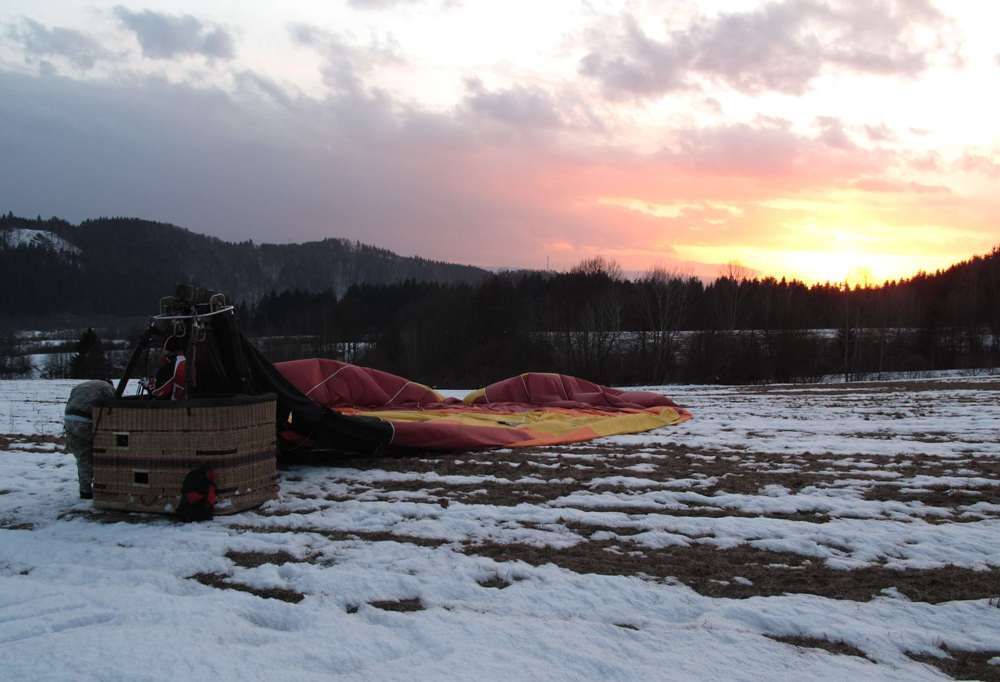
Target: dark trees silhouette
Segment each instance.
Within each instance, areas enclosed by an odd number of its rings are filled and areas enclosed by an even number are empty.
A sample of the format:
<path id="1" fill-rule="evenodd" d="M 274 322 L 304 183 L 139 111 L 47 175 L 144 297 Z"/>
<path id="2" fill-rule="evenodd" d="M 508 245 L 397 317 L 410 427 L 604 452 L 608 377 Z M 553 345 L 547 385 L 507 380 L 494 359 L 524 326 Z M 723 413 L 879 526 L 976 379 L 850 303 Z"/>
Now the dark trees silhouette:
<path id="1" fill-rule="evenodd" d="M 0 228 L 44 229 L 77 244 L 82 251 L 57 253 L 33 246 L 0 249 L 0 315 L 15 320 L 45 311 L 116 315 L 152 313 L 159 297 L 173 290 L 178 278 L 217 273 L 226 293 L 239 302 L 241 321 L 274 361 L 314 355 L 340 357 L 392 371 L 431 384 L 470 388 L 524 371 L 553 371 L 579 375 L 607 384 L 657 384 L 671 381 L 744 383 L 806 380 L 837 373 L 849 378 L 895 372 L 1000 366 L 1000 247 L 940 272 L 875 286 L 811 285 L 784 279 L 751 277 L 735 264 L 713 282 L 659 270 L 628 280 L 617 263 L 604 258 L 591 258 L 567 272 L 487 272 L 417 259 L 401 259 L 384 251 L 341 240 L 283 246 L 226 243 L 171 226 L 130 219 L 103 219 L 74 226 L 59 220 L 29 220 L 0 215 Z M 100 375 L 97 360 L 78 354 L 68 371 Z M 63 371 L 56 363 L 48 374 Z"/>
<path id="2" fill-rule="evenodd" d="M 99 337 L 91 327 L 81 334 L 78 342 L 76 353 L 70 358 L 68 371 L 71 378 L 84 379 L 104 379 L 110 376 L 110 364 Z"/>
<path id="3" fill-rule="evenodd" d="M 921 273 L 912 279 L 876 287 L 812 286 L 776 278 L 749 278 L 736 271 L 709 283 L 659 270 L 629 281 L 613 262 L 593 258 L 564 274 L 507 272 L 493 275 L 477 285 L 408 281 L 397 284 L 352 286 L 339 300 L 332 292 L 270 294 L 243 311 L 247 329 L 258 334 L 309 334 L 339 340 L 339 350 L 352 341 L 364 351 L 352 359 L 436 385 L 471 387 L 525 371 L 554 371 L 576 374 L 609 384 L 657 384 L 670 381 L 745 383 L 808 380 L 838 372 L 853 378 L 881 373 L 1000 366 L 997 329 L 1000 298 L 1000 252 L 996 251 L 933 275 Z M 297 356 L 301 357 L 312 349 L 300 346 Z"/>

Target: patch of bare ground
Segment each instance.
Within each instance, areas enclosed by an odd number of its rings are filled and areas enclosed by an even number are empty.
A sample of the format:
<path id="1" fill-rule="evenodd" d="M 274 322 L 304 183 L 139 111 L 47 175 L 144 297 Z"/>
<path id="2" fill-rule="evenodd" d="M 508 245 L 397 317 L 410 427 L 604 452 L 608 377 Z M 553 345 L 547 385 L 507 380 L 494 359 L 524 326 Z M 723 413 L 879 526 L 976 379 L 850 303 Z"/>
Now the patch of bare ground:
<path id="1" fill-rule="evenodd" d="M 967 651 L 952 649 L 942 645 L 946 657 L 938 657 L 928 654 L 906 653 L 910 658 L 919 662 L 932 666 L 954 679 L 961 680 L 981 680 L 985 682 L 991 682 L 1000 681 L 1000 666 L 989 664 L 990 659 L 1000 656 L 1000 650 L 982 651 Z"/>
<path id="2" fill-rule="evenodd" d="M 65 443 L 64 437 L 60 436 L 40 434 L 0 434 L 0 451 L 9 450 L 12 445 L 23 444 L 54 444 L 60 447 L 64 447 Z M 19 449 L 14 450 L 20 452 L 31 452 L 32 450 Z M 44 452 L 54 452 L 50 449 L 45 449 Z"/>
<path id="3" fill-rule="evenodd" d="M 825 384 L 822 389 L 806 388 L 799 389 L 785 385 L 765 385 L 741 387 L 742 391 L 749 394 L 786 395 L 795 397 L 832 396 L 847 394 L 864 394 L 897 393 L 901 392 L 914 393 L 933 391 L 959 391 L 963 390 L 982 391 L 1000 391 L 1000 379 L 992 379 L 981 381 L 933 381 L 925 380 L 854 382 L 841 384 Z"/>
<path id="4" fill-rule="evenodd" d="M 306 595 L 293 590 L 281 588 L 260 588 L 237 582 L 231 581 L 227 575 L 218 573 L 198 573 L 187 577 L 204 585 L 218 589 L 239 591 L 248 593 L 266 599 L 276 599 L 290 603 L 297 603 L 303 600 Z"/>
<path id="5" fill-rule="evenodd" d="M 560 451 L 532 449 L 501 453 L 426 454 L 419 458 L 386 457 L 351 461 L 350 466 L 412 474 L 483 476 L 483 481 L 452 484 L 419 479 L 354 484 L 350 493 L 324 496 L 302 494 L 297 496 L 335 502 L 359 498 L 388 499 L 399 493 L 421 493 L 444 507 L 453 502 L 474 505 L 515 506 L 524 503 L 548 506 L 560 498 L 579 492 L 620 494 L 623 501 L 617 507 L 583 506 L 585 510 L 636 513 L 648 512 L 709 517 L 754 516 L 712 501 L 712 496 L 728 494 L 757 495 L 766 485 L 780 485 L 793 494 L 808 488 L 851 487 L 869 499 L 910 501 L 919 497 L 898 495 L 879 473 L 890 471 L 902 479 L 920 475 L 955 475 L 958 468 L 967 476 L 1000 477 L 1000 459 L 984 458 L 943 459 L 922 454 L 885 456 L 858 453 L 850 455 L 804 455 L 748 451 L 738 455 L 675 445 L 652 446 L 639 452 L 627 445 L 595 443 Z M 628 497 L 651 492 L 694 492 L 707 497 L 699 503 L 654 504 L 638 498 L 631 504 Z M 926 500 L 924 504 L 956 511 L 956 507 L 994 499 L 995 491 L 989 488 L 973 496 Z M 767 517 L 823 522 L 829 519 L 823 512 L 767 513 Z M 913 513 L 932 523 L 977 520 L 972 516 L 923 514 L 916 508 Z M 614 477 L 649 480 L 648 484 L 626 485 Z M 291 515 L 293 511 L 278 509 L 262 512 L 269 515 Z M 645 465 L 640 472 L 629 468 L 637 464 Z M 678 480 L 692 481 L 689 485 L 676 486 Z"/>
<path id="6" fill-rule="evenodd" d="M 346 531 L 307 527 L 275 526 L 269 526 L 261 527 L 243 524 L 236 524 L 228 527 L 234 530 L 255 533 L 310 533 L 318 535 L 335 542 L 344 541 L 395 542 L 433 548 L 449 543 L 450 541 L 444 539 L 413 536 L 386 532 L 360 531 Z"/>
<path id="7" fill-rule="evenodd" d="M 539 505 L 547 503 L 580 490 L 580 484 L 542 482 L 523 485 L 498 483 L 489 481 L 467 484 L 441 485 L 436 482 L 419 481 L 406 481 L 380 482 L 378 487 L 365 489 L 364 494 L 375 495 L 381 498 L 391 497 L 394 493 L 409 492 L 423 492 L 436 503 L 442 506 L 441 500 L 445 500 L 449 506 L 453 502 L 475 505 L 514 506 L 525 503 Z"/>
<path id="8" fill-rule="evenodd" d="M 848 571 L 829 568 L 820 561 L 795 554 L 758 549 L 746 544 L 724 550 L 704 543 L 653 549 L 610 540 L 582 542 L 566 548 L 542 547 L 520 544 L 469 543 L 461 549 L 467 554 L 488 557 L 496 561 L 521 561 L 535 566 L 551 564 L 582 574 L 639 576 L 662 580 L 675 579 L 705 596 L 743 598 L 791 593 L 813 594 L 836 599 L 866 601 L 893 587 L 913 601 L 936 603 L 948 601 L 987 598 L 994 595 L 1000 580 L 1000 569 L 978 571 L 952 566 L 935 569 L 899 571 L 876 566 Z M 751 581 L 734 581 L 735 576 Z"/>
<path id="9" fill-rule="evenodd" d="M 301 515 L 308 514 L 322 510 L 323 506 L 315 506 L 307 508 L 300 508 L 292 509 L 272 506 L 264 509 L 258 508 L 251 511 L 254 515 L 267 518 L 277 518 L 286 517 L 294 515 Z"/>
<path id="10" fill-rule="evenodd" d="M 108 510 L 86 509 L 74 509 L 62 513 L 58 516 L 59 520 L 68 520 L 79 519 L 104 524 L 123 523 L 141 525 L 179 523 L 177 517 L 165 514 L 146 512 L 131 512 Z"/>
<path id="11" fill-rule="evenodd" d="M 289 563 L 300 563 L 304 561 L 284 551 L 269 552 L 249 551 L 240 551 L 230 550 L 224 555 L 235 564 L 244 568 L 254 568 L 263 565 L 271 564 L 280 566 Z"/>
<path id="12" fill-rule="evenodd" d="M 480 586 L 485 588 L 504 589 L 511 586 L 513 583 L 499 576 L 495 576 L 483 580 L 477 581 Z"/>
<path id="13" fill-rule="evenodd" d="M 936 486 L 918 489 L 908 489 L 901 486 L 887 485 L 876 485 L 865 491 L 865 499 L 871 500 L 912 502 L 917 501 L 929 506 L 953 509 L 983 502 L 995 504 L 1000 504 L 1000 486 L 967 490 L 951 488 L 946 486 Z M 950 519 L 954 521 L 961 519 Z"/>
<path id="14" fill-rule="evenodd" d="M 624 501 L 620 505 L 600 506 L 574 505 L 572 509 L 584 512 L 611 512 L 635 515 L 654 514 L 664 516 L 695 517 L 708 518 L 763 518 L 784 520 L 801 521 L 812 523 L 828 523 L 832 518 L 828 514 L 816 512 L 769 512 L 765 514 L 741 511 L 725 507 L 698 506 L 673 508 L 669 507 L 652 506 L 644 501 L 629 504 Z M 613 532 L 620 532 L 621 528 L 612 528 Z M 854 518 L 845 515 L 837 518 Z"/>
<path id="15" fill-rule="evenodd" d="M 923 443 L 953 443 L 958 442 L 975 444 L 980 441 L 965 439 L 957 434 L 948 432 L 923 432 L 921 433 L 911 433 L 906 436 L 907 439 Z"/>
<path id="16" fill-rule="evenodd" d="M 414 481 L 402 482 L 387 482 L 376 488 L 365 488 L 364 495 L 373 495 L 380 499 L 391 499 L 395 492 L 426 492 L 429 500 L 446 509 L 454 502 L 469 505 L 514 506 L 525 503 L 546 506 L 563 497 L 581 491 L 574 484 L 548 483 L 523 486 L 491 483 L 463 484 L 444 487 Z M 821 512 L 770 512 L 765 515 L 741 511 L 723 506 L 711 506 L 711 499 L 703 500 L 703 504 L 691 505 L 679 503 L 675 506 L 653 505 L 648 500 L 637 499 L 633 504 L 622 498 L 620 504 L 592 506 L 577 503 L 571 507 L 581 511 L 618 512 L 630 514 L 653 513 L 665 515 L 718 518 L 727 517 L 755 518 L 760 517 L 821 523 L 829 522 L 831 516 Z M 283 517 L 320 511 L 323 507 L 311 507 L 306 509 L 289 509 L 281 508 L 256 511 L 258 515 L 268 517 Z M 607 492 L 629 494 L 648 492 L 663 492 L 664 488 L 634 488 L 622 486 L 604 486 L 587 492 Z M 348 494 L 320 498 L 327 502 L 339 502 L 359 499 Z M 762 484 L 748 486 L 747 494 L 756 494 Z M 289 493 L 289 497 L 307 497 Z"/>
<path id="17" fill-rule="evenodd" d="M 964 507 L 977 502 L 998 502 L 998 488 L 978 488 L 967 493 L 940 487 L 915 491 L 906 488 L 906 481 L 920 475 L 1000 478 L 1000 458 L 965 456 L 944 458 L 920 453 L 887 455 L 859 452 L 851 454 L 765 452 L 754 446 L 738 453 L 672 444 L 629 445 L 599 442 L 562 447 L 474 453 L 423 453 L 419 456 L 339 459 L 337 465 L 352 469 L 339 479 L 336 468 L 329 469 L 330 479 L 348 488 L 332 493 L 295 491 L 294 483 L 312 479 L 302 471 L 286 471 L 287 497 L 308 500 L 314 512 L 348 500 L 415 499 L 442 506 L 442 515 L 454 511 L 457 504 L 505 507 L 528 504 L 543 508 L 622 513 L 638 519 L 644 514 L 701 517 L 760 517 L 821 524 L 831 520 L 827 513 L 809 511 L 759 514 L 728 506 L 724 495 L 761 495 L 766 485 L 781 486 L 792 494 L 834 490 L 837 499 L 847 496 L 873 500 L 923 502 L 929 510 L 913 504 L 911 515 L 935 524 L 975 520 L 974 515 L 959 517 Z M 471 542 L 460 545 L 446 540 L 379 532 L 307 528 L 286 520 L 287 527 L 235 527 L 250 532 L 316 533 L 333 541 L 399 542 L 431 547 L 450 545 L 457 551 L 501 561 L 523 561 L 532 565 L 553 564 L 578 573 L 622 575 L 682 583 L 707 596 L 740 598 L 798 593 L 850 600 L 870 600 L 892 587 L 911 600 L 934 603 L 994 596 L 1000 583 L 1000 569 L 980 572 L 952 566 L 937 569 L 896 571 L 879 565 L 850 571 L 831 569 L 821 560 L 792 553 L 766 551 L 748 544 L 721 550 L 702 538 L 690 538 L 691 545 L 651 549 L 629 539 L 639 529 L 568 522 L 561 518 L 556 524 L 577 534 L 582 541 L 569 548 Z M 411 480 L 357 481 L 357 469 L 403 473 Z M 305 512 L 278 505 L 260 515 L 294 517 Z M 949 440 L 942 431 L 913 434 L 913 441 Z M 498 577 L 482 580 L 482 587 L 503 589 L 510 584 Z M 481 477 L 454 484 L 424 475 Z M 617 496 L 612 507 L 596 503 L 598 494 Z M 893 383 L 891 391 L 903 390 L 903 384 Z M 595 502 L 588 504 L 587 494 L 595 494 Z M 662 498 L 644 494 L 662 491 Z M 670 493 L 699 493 L 678 497 Z"/>
<path id="18" fill-rule="evenodd" d="M 669 444 L 650 447 L 638 454 L 631 445 L 599 444 L 556 453 L 531 449 L 502 453 L 463 453 L 455 455 L 429 455 L 418 459 L 390 458 L 355 459 L 345 464 L 355 468 L 412 474 L 433 473 L 441 476 L 456 475 L 504 479 L 502 485 L 519 485 L 523 488 L 533 483 L 518 483 L 526 479 L 559 480 L 577 488 L 600 486 L 592 481 L 615 476 L 624 476 L 666 483 L 677 480 L 719 478 L 719 482 L 701 490 L 733 492 L 756 491 L 760 485 L 777 482 L 794 490 L 828 480 L 843 473 L 832 468 L 839 462 L 850 460 L 851 478 L 872 478 L 861 467 L 875 471 L 891 471 L 905 477 L 933 472 L 944 475 L 960 463 L 922 454 L 884 456 L 859 453 L 851 455 L 792 454 L 776 452 L 746 451 L 738 454 Z M 960 465 L 983 476 L 1000 475 L 1000 460 L 989 458 L 967 458 Z M 428 482 L 415 479 L 411 481 L 379 481 L 380 486 L 391 484 L 397 490 L 427 489 Z M 627 468 L 637 464 L 645 465 L 647 470 L 637 471 Z"/>
<path id="19" fill-rule="evenodd" d="M 824 650 L 837 655 L 846 655 L 859 657 L 868 660 L 872 660 L 862 651 L 858 648 L 844 642 L 836 641 L 820 638 L 801 636 L 785 636 L 766 634 L 764 636 L 776 641 L 793 646 L 805 648 L 815 648 Z"/>
<path id="20" fill-rule="evenodd" d="M 21 522 L 14 520 L 8 521 L 0 521 L 0 530 L 26 530 L 30 531 L 34 529 L 34 524 L 30 522 Z"/>
<path id="21" fill-rule="evenodd" d="M 426 610 L 419 598 L 411 598 L 409 599 L 383 600 L 368 602 L 372 607 L 387 611 L 402 612 L 412 612 Z"/>
<path id="22" fill-rule="evenodd" d="M 523 486 L 488 482 L 447 486 L 430 485 L 417 481 L 387 482 L 376 488 L 366 488 L 355 496 L 347 495 L 328 496 L 320 499 L 333 503 L 358 499 L 362 495 L 369 499 L 393 499 L 395 494 L 403 492 L 424 492 L 429 500 L 446 509 L 453 503 L 504 507 L 528 504 L 550 507 L 562 498 L 577 493 L 608 493 L 622 495 L 615 504 L 587 504 L 584 498 L 578 498 L 570 508 L 590 512 L 616 512 L 630 514 L 654 513 L 663 515 L 720 518 L 726 517 L 765 518 L 823 523 L 830 521 L 832 517 L 825 512 L 812 510 L 758 513 L 745 511 L 721 497 L 717 501 L 712 497 L 730 494 L 757 495 L 765 484 L 782 485 L 793 492 L 792 487 L 801 484 L 801 477 L 784 478 L 778 475 L 762 476 L 745 475 L 726 478 L 725 487 L 715 485 L 708 489 L 685 490 L 607 485 L 582 490 L 574 484 L 556 483 L 542 483 Z M 663 504 L 652 503 L 649 499 L 631 496 L 651 492 L 695 492 L 703 496 L 697 503 L 668 500 Z M 322 511 L 323 505 L 301 509 L 276 508 L 257 511 L 258 516 L 283 517 Z M 913 516 L 921 516 L 929 523 L 976 521 L 973 517 L 944 516 L 920 513 L 914 509 Z M 885 486 L 882 492 L 865 492 L 866 499 L 875 499 L 911 501 L 920 497 L 896 497 L 891 494 L 892 486 Z M 981 499 L 972 496 L 964 498 L 949 498 L 947 506 L 925 502 L 930 507 L 946 506 L 954 510 L 955 506 L 972 504 Z M 837 518 L 855 518 L 846 513 Z M 288 497 L 299 497 L 291 492 Z"/>

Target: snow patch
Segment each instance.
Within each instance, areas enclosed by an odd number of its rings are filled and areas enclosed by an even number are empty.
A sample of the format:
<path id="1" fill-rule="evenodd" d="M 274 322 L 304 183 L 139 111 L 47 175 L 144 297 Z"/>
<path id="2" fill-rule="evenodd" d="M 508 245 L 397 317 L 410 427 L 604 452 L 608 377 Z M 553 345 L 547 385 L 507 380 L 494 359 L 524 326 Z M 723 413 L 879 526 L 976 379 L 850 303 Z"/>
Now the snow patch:
<path id="1" fill-rule="evenodd" d="M 24 246 L 44 249 L 66 255 L 78 255 L 82 252 L 78 247 L 52 232 L 43 230 L 24 228 L 8 228 L 0 231 L 0 246 L 12 249 Z"/>

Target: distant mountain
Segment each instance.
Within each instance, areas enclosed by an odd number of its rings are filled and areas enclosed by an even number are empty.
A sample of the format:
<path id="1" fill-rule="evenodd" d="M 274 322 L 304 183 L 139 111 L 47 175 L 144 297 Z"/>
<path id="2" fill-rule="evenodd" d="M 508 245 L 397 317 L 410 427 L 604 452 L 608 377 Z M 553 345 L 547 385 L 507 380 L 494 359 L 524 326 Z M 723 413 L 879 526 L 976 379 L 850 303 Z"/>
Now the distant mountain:
<path id="1" fill-rule="evenodd" d="M 172 225 L 133 218 L 101 218 L 74 225 L 59 219 L 25 219 L 8 214 L 0 217 L 0 316 L 41 315 L 60 313 L 142 315 L 153 311 L 160 297 L 171 293 L 177 283 L 187 282 L 222 291 L 235 300 L 254 301 L 269 292 L 297 289 L 313 292 L 331 290 L 342 295 L 352 284 L 385 284 L 407 280 L 476 283 L 490 275 L 486 269 L 398 255 L 391 251 L 343 239 L 334 238 L 299 244 L 255 244 L 251 241 L 235 243 L 200 234 Z"/>

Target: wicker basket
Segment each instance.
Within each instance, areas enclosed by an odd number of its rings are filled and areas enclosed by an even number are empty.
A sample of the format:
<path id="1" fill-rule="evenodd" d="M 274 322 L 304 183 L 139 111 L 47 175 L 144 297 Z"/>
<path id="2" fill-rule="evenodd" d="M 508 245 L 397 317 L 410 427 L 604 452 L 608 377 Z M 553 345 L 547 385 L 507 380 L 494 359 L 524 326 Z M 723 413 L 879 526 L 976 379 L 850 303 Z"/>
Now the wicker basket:
<path id="1" fill-rule="evenodd" d="M 275 418 L 276 412 L 275 396 L 269 394 L 261 396 L 233 396 L 175 401 L 162 401 L 123 399 L 109 402 L 94 408 L 94 505 L 99 508 L 132 511 L 172 513 L 180 501 L 182 481 L 191 470 L 204 466 L 215 469 L 217 492 L 216 514 L 229 514 L 255 507 L 277 495 Z"/>

